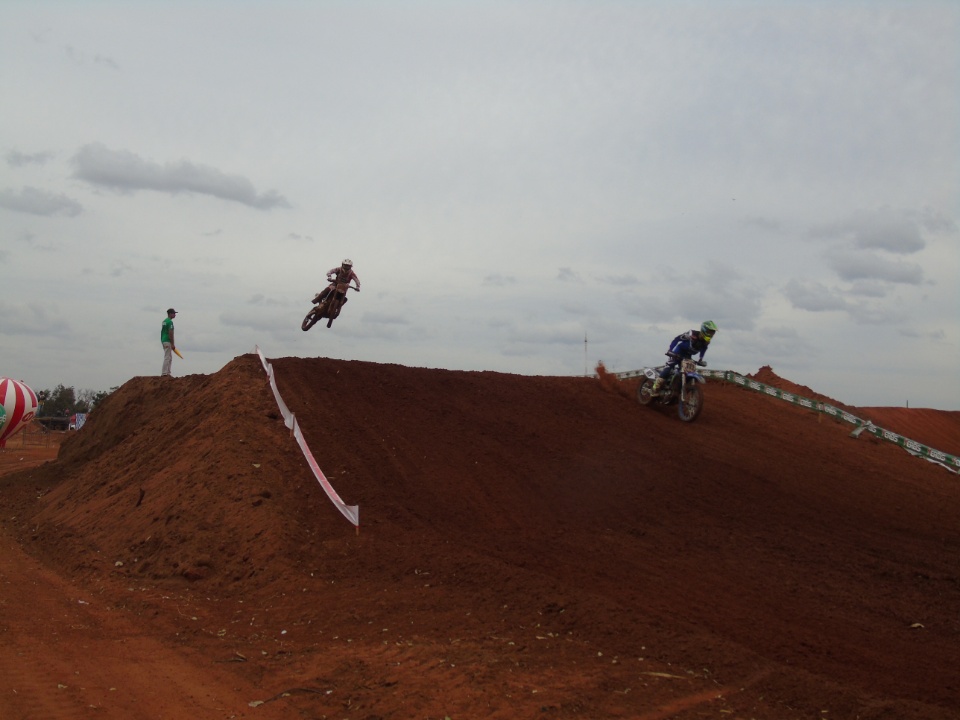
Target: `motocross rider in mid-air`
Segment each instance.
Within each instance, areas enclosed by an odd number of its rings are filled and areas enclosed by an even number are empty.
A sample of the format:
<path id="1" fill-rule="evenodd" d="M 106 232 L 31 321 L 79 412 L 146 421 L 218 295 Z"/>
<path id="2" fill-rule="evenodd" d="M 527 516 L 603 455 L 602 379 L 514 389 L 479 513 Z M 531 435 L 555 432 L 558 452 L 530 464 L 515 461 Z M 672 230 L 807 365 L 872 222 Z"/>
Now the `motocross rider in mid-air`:
<path id="1" fill-rule="evenodd" d="M 717 331 L 715 322 L 707 320 L 701 324 L 700 330 L 691 330 L 675 337 L 670 346 L 669 351 L 671 358 L 660 372 L 652 387 L 652 394 L 657 395 L 659 393 L 664 381 L 684 359 L 691 359 L 695 353 L 699 353 L 699 359 L 698 364 L 705 366 L 703 358 L 711 340 Z"/>
<path id="2" fill-rule="evenodd" d="M 355 283 L 355 290 L 360 291 L 360 285 L 358 277 L 353 270 L 353 264 L 351 259 L 344 259 L 341 266 L 332 268 L 326 272 L 327 280 L 330 284 L 316 295 L 312 302 L 318 304 L 323 302 L 334 288 L 338 278 L 348 284 L 352 279 Z M 348 299 L 344 293 L 341 298 L 341 306 L 346 303 Z"/>

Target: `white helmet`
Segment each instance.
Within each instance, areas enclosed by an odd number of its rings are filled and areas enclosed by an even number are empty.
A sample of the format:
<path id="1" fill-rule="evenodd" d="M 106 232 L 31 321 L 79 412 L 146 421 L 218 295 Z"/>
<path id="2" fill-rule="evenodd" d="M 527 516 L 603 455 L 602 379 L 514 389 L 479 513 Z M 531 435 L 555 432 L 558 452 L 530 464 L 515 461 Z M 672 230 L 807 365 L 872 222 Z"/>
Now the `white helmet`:
<path id="1" fill-rule="evenodd" d="M 348 258 L 343 260 L 342 265 L 343 268 L 348 270 L 352 268 L 353 263 L 351 259 Z"/>

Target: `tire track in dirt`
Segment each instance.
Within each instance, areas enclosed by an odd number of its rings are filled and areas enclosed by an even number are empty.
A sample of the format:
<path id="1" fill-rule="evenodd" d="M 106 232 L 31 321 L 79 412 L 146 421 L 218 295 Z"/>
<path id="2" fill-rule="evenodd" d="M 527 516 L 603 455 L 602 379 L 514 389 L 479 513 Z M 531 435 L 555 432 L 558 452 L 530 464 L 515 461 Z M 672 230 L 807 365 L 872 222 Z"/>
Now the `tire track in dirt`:
<path id="1" fill-rule="evenodd" d="M 61 652 L 61 639 L 96 630 L 89 623 L 76 599 L 77 607 L 69 607 L 62 583 L 32 560 L 26 557 L 19 546 L 4 537 L 0 568 L 0 587 L 2 591 L 0 622 L 0 705 L 5 718 L 60 718 L 67 720 L 88 716 L 89 708 L 98 706 L 104 699 L 99 689 L 91 687 L 88 693 L 85 671 L 91 664 L 88 658 L 75 657 L 76 662 L 70 662 L 71 651 Z M 13 606 L 31 607 L 26 615 Z"/>

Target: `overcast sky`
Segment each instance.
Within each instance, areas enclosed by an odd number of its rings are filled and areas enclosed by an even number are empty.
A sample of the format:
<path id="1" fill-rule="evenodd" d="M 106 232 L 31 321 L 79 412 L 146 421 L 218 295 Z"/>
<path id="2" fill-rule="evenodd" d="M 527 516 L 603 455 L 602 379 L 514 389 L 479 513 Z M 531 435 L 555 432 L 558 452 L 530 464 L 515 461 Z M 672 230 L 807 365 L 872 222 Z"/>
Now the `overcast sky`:
<path id="1" fill-rule="evenodd" d="M 960 408 L 960 2 L 584 0 L 580 2 L 198 0 L 174 2 L 3 0 L 0 17 L 0 372 L 41 390 L 60 384 L 100 391 L 161 370 L 160 325 L 168 306 L 177 308 L 175 374 L 212 373 L 259 344 L 268 357 L 321 356 L 428 367 L 553 375 L 581 375 L 601 361 L 617 372 L 659 363 L 673 336 L 711 318 L 720 328 L 707 357 L 710 367 L 751 373 L 768 364 L 781 376 L 850 404 Z M 331 328 L 299 329 L 326 270 L 352 257 L 362 285 Z"/>

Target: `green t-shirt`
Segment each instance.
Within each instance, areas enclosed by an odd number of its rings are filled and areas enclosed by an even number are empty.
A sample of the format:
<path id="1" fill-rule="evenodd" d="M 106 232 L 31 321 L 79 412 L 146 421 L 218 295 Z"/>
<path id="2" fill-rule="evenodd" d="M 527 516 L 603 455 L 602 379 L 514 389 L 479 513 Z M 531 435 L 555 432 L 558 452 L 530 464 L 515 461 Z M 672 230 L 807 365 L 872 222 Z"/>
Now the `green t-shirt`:
<path id="1" fill-rule="evenodd" d="M 171 342 L 170 336 L 174 328 L 172 318 L 168 317 L 163 320 L 162 325 L 160 338 L 162 343 L 167 342 Z"/>

